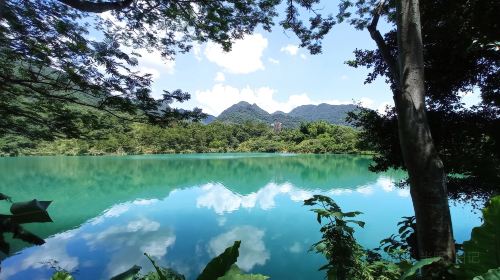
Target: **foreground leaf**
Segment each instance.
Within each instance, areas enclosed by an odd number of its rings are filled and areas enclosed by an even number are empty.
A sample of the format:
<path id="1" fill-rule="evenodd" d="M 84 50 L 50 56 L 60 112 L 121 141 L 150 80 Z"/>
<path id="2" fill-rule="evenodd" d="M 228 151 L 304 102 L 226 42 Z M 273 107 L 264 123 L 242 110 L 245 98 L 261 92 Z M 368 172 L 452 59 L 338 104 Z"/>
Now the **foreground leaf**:
<path id="1" fill-rule="evenodd" d="M 480 276 L 474 277 L 473 280 L 500 280 L 500 267 L 496 269 L 492 269 L 487 272 L 487 273 Z"/>
<path id="2" fill-rule="evenodd" d="M 463 243 L 464 255 L 463 264 L 462 266 L 464 279 L 471 279 L 476 276 L 481 275 L 487 272 L 491 269 L 495 269 L 500 267 L 500 259 L 498 255 L 500 251 L 500 196 L 496 196 L 490 200 L 489 205 L 483 209 L 483 219 L 484 221 L 482 225 L 473 229 L 471 235 L 471 239 Z"/>
<path id="3" fill-rule="evenodd" d="M 150 260 L 150 261 L 154 267 L 157 273 L 159 280 L 168 280 L 166 275 L 163 273 L 161 269 L 151 257 L 146 253 L 143 254 Z"/>
<path id="4" fill-rule="evenodd" d="M 133 280 L 136 275 L 138 274 L 141 269 L 141 267 L 136 265 L 134 265 L 126 271 L 119 274 L 111 278 L 110 280 Z"/>
<path id="5" fill-rule="evenodd" d="M 441 260 L 441 257 L 436 257 L 432 258 L 429 258 L 423 259 L 419 261 L 412 265 L 413 266 L 402 275 L 401 280 L 403 280 L 408 279 L 416 274 L 418 270 L 424 267 L 440 260 Z"/>
<path id="6" fill-rule="evenodd" d="M 64 271 L 57 271 L 51 278 L 51 280 L 74 280 L 74 279 L 68 272 Z"/>
<path id="7" fill-rule="evenodd" d="M 224 276 L 231 267 L 236 262 L 239 255 L 239 248 L 242 241 L 235 241 L 233 246 L 229 247 L 221 254 L 210 261 L 206 266 L 202 272 L 197 279 L 200 280 L 213 280 L 218 278 Z"/>
<path id="8" fill-rule="evenodd" d="M 269 277 L 264 275 L 258 274 L 246 274 L 240 270 L 238 266 L 236 265 L 232 265 L 230 269 L 224 276 L 217 278 L 217 280 L 264 280 L 269 279 Z"/>

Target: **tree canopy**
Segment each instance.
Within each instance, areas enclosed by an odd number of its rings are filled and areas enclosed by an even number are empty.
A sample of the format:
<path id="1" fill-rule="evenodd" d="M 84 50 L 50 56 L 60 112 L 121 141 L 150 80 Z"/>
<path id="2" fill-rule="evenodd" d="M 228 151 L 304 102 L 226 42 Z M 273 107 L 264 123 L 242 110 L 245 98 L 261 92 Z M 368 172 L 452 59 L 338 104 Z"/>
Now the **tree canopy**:
<path id="1" fill-rule="evenodd" d="M 253 32 L 258 25 L 269 32 L 277 15 L 276 8 L 281 0 L 241 1 L 237 0 L 215 1 L 184 1 L 180 0 L 134 1 L 130 0 L 106 2 L 101 1 L 57 0 L 50 1 L 34 0 L 8 0 L 0 2 L 0 93 L 0 134 L 22 135 L 32 138 L 77 137 L 84 135 L 85 129 L 103 125 L 96 117 L 96 112 L 105 112 L 129 121 L 145 121 L 158 124 L 166 124 L 179 119 L 198 120 L 204 116 L 199 109 L 188 111 L 171 108 L 170 104 L 175 101 L 184 101 L 190 98 L 189 94 L 180 90 L 165 90 L 162 99 L 154 99 L 151 94 L 152 77 L 137 70 L 139 53 L 135 49 L 159 50 L 164 59 L 173 59 L 177 53 L 189 52 L 194 43 L 210 41 L 220 44 L 224 50 L 230 50 L 233 41 Z M 318 0 L 304 0 L 288 3 L 285 17 L 281 24 L 297 33 L 302 40 L 302 47 L 308 47 L 313 54 L 321 51 L 320 40 L 333 24 L 333 18 L 317 14 L 309 20 L 308 26 L 301 21 L 298 7 L 311 11 Z M 96 39 L 89 35 L 91 30 L 98 30 L 103 38 Z M 74 110 L 72 103 L 91 108 L 87 110 Z M 111 13 L 112 19 L 95 15 L 103 12 Z"/>
<path id="2" fill-rule="evenodd" d="M 421 1 L 422 33 L 424 45 L 425 81 L 427 104 L 427 113 L 433 137 L 448 176 L 448 188 L 452 197 L 469 199 L 478 195 L 485 197 L 499 191 L 500 177 L 500 155 L 499 112 L 500 106 L 499 80 L 500 60 L 498 22 L 491 21 L 500 10 L 499 2 L 486 0 L 470 1 Z M 384 116 L 372 111 L 365 111 L 353 117 L 354 124 L 364 129 L 361 136 L 365 144 L 372 147 L 381 154 L 377 156 L 371 170 L 382 171 L 391 168 L 405 168 L 399 145 L 399 137 L 397 131 L 397 118 L 394 108 L 389 108 Z M 354 67 L 366 67 L 372 70 L 365 82 L 370 83 L 379 77 L 384 77 L 390 83 L 392 78 L 380 50 L 357 50 L 355 52 L 355 59 L 346 63 Z M 481 103 L 471 108 L 462 103 L 462 95 L 472 91 L 480 93 Z M 391 54 L 396 52 L 396 31 L 391 29 L 384 37 Z"/>

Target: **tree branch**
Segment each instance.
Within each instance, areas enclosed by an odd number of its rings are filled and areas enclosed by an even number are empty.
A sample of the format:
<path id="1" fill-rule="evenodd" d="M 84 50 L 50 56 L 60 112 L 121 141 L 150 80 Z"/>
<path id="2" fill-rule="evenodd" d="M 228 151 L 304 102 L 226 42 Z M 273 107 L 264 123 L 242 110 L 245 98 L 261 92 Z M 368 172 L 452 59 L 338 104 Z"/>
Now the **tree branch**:
<path id="1" fill-rule="evenodd" d="M 85 12 L 100 13 L 112 10 L 119 10 L 124 8 L 130 6 L 133 0 L 114 1 L 110 2 L 97 2 L 82 0 L 57 0 L 69 6 L 81 11 Z"/>
<path id="2" fill-rule="evenodd" d="M 397 64 L 396 60 L 392 55 L 384 39 L 381 34 L 377 29 L 378 22 L 383 9 L 384 3 L 385 5 L 385 0 L 381 0 L 378 5 L 374 13 L 372 21 L 367 28 L 370 34 L 372 39 L 376 42 L 378 48 L 383 58 L 389 69 L 390 74 L 392 75 L 392 79 L 396 86 L 396 88 L 400 89 L 399 68 Z"/>

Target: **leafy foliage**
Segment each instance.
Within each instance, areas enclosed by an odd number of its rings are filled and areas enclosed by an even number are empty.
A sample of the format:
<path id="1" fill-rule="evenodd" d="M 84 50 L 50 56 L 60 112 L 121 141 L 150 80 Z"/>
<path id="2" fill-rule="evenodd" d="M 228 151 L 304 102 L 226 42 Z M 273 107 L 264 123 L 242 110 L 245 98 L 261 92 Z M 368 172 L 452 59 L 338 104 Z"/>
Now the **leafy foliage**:
<path id="1" fill-rule="evenodd" d="M 496 196 L 490 200 L 489 205 L 483 209 L 483 224 L 480 226 L 473 229 L 471 235 L 471 239 L 463 243 L 463 261 L 461 265 L 462 270 L 461 273 L 465 279 L 470 279 L 476 276 L 484 274 L 490 269 L 495 269 L 500 267 L 500 259 L 499 255 L 500 249 L 500 196 Z"/>
<path id="2" fill-rule="evenodd" d="M 0 139 L 0 155 L 41 155 L 52 155 L 56 154 L 77 155 L 126 154 L 190 153 L 197 152 L 227 152 L 231 151 L 254 152 L 288 152 L 311 153 L 358 153 L 363 151 L 358 149 L 357 132 L 354 128 L 333 125 L 323 122 L 304 124 L 298 129 L 286 129 L 277 134 L 272 131 L 267 125 L 260 123 L 229 124 L 214 122 L 207 125 L 202 125 L 198 123 L 186 123 L 166 128 L 142 124 L 126 125 L 118 123 L 108 129 L 94 131 L 94 135 L 98 135 L 99 139 L 61 139 L 53 141 L 34 141 L 24 138 L 8 136 Z"/>
<path id="3" fill-rule="evenodd" d="M 361 213 L 356 211 L 352 212 L 342 212 L 341 208 L 330 198 L 322 195 L 314 195 L 313 197 L 304 201 L 304 205 L 311 206 L 318 205 L 322 208 L 311 209 L 316 213 L 318 223 L 322 224 L 326 220 L 320 230 L 323 235 L 321 240 L 313 245 L 311 250 L 324 255 L 329 263 L 319 268 L 327 270 L 327 279 L 352 279 L 356 280 L 375 279 L 380 280 L 413 279 L 418 271 L 424 267 L 440 261 L 440 257 L 435 258 L 423 259 L 413 263 L 408 252 L 410 246 L 406 242 L 406 238 L 414 232 L 414 217 L 404 217 L 403 221 L 398 224 L 400 228 L 398 238 L 400 240 L 395 240 L 394 235 L 387 239 L 381 241 L 381 247 L 390 259 L 385 259 L 375 250 L 364 250 L 354 237 L 354 228 L 350 225 L 355 224 L 364 228 L 364 222 L 349 218 L 354 218 Z"/>
<path id="4" fill-rule="evenodd" d="M 200 280 L 207 280 L 216 279 L 223 276 L 230 270 L 232 265 L 236 262 L 239 255 L 239 248 L 242 241 L 235 241 L 233 246 L 226 248 L 225 251 L 218 256 L 212 259 L 206 266 L 202 272 L 197 279 Z"/>
<path id="5" fill-rule="evenodd" d="M 110 280 L 133 280 L 134 278 L 139 272 L 142 268 L 140 266 L 134 265 L 129 269 L 111 278 Z"/>
<path id="6" fill-rule="evenodd" d="M 418 261 L 414 264 L 401 276 L 401 280 L 410 279 L 410 277 L 412 277 L 416 274 L 418 270 L 424 267 L 432 264 L 441 260 L 441 257 L 433 257 L 435 258 L 430 258 L 422 259 Z"/>
<path id="7" fill-rule="evenodd" d="M 51 280 L 74 280 L 74 278 L 68 272 L 62 271 L 57 271 L 51 278 Z"/>
<path id="8" fill-rule="evenodd" d="M 498 1 L 487 0 L 467 1 L 437 1 L 423 1 L 420 6 L 425 65 L 425 86 L 427 101 L 427 116 L 435 145 L 444 164 L 445 172 L 449 174 L 447 187 L 451 198 L 465 200 L 475 199 L 482 203 L 499 191 L 500 179 L 500 135 L 498 130 L 500 97 L 498 78 L 500 66 L 499 61 L 497 24 L 493 22 L 500 8 Z M 372 171 L 381 171 L 390 168 L 405 168 L 400 148 L 396 114 L 394 108 L 389 108 L 384 116 L 367 110 L 353 116 L 354 125 L 364 130 L 360 133 L 361 142 L 372 147 L 377 153 Z M 356 58 L 346 63 L 354 67 L 365 67 L 371 70 L 365 82 L 370 83 L 380 76 L 394 87 L 393 78 L 380 50 L 358 50 L 354 52 Z M 462 96 L 473 91 L 481 94 L 482 102 L 477 106 L 470 108 L 464 107 Z M 396 30 L 392 29 L 383 36 L 390 53 L 395 57 L 397 45 Z M 396 23 L 392 1 L 382 10 L 391 23 Z M 369 9 L 362 15 L 369 16 Z M 453 176 L 459 173 L 463 176 Z"/>
<path id="9" fill-rule="evenodd" d="M 268 278 L 270 277 L 259 274 L 246 274 L 241 271 L 236 265 L 232 265 L 230 269 L 224 276 L 217 278 L 219 280 L 263 280 L 270 279 Z"/>
<path id="10" fill-rule="evenodd" d="M 43 1 L 8 0 L 2 2 L 0 22 L 0 132 L 25 136 L 36 139 L 80 135 L 78 123 L 94 122 L 96 115 L 71 109 L 71 104 L 77 104 L 129 120 L 146 121 L 158 124 L 164 124 L 177 119 L 199 119 L 203 117 L 200 110 L 187 111 L 174 109 L 169 106 L 173 101 L 182 101 L 189 99 L 189 95 L 181 90 L 165 91 L 162 100 L 151 98 L 151 74 L 143 74 L 136 69 L 139 54 L 124 49 L 160 50 L 164 59 L 173 59 L 176 53 L 190 51 L 193 42 L 213 41 L 222 45 L 225 50 L 230 50 L 233 40 L 249 34 L 259 25 L 269 31 L 273 23 L 272 18 L 277 15 L 274 9 L 277 1 L 242 2 L 230 0 L 221 2 L 159 1 L 138 3 L 127 0 L 122 2 L 104 3 L 92 1 L 53 0 Z M 85 12 L 101 12 L 113 9 L 114 21 L 101 17 L 97 17 Z M 103 40 L 90 39 L 88 33 L 92 29 L 100 30 Z"/>
<path id="11" fill-rule="evenodd" d="M 498 269 L 491 269 L 486 273 L 480 276 L 477 276 L 472 279 L 475 280 L 499 280 L 500 278 L 500 268 L 496 268 Z"/>
<path id="12" fill-rule="evenodd" d="M 402 221 L 398 222 L 399 229 L 398 230 L 398 234 L 393 234 L 389 237 L 380 241 L 380 247 L 377 249 L 381 249 L 385 252 L 392 256 L 398 256 L 398 259 L 420 259 L 418 255 L 418 247 L 416 233 L 416 221 L 414 216 L 409 217 L 402 217 Z"/>
<path id="13" fill-rule="evenodd" d="M 320 230 L 322 234 L 322 239 L 313 245 L 311 249 L 318 253 L 324 254 L 329 263 L 320 268 L 320 270 L 327 270 L 328 277 L 334 279 L 367 279 L 364 269 L 362 259 L 364 252 L 362 248 L 357 242 L 354 237 L 354 228 L 349 225 L 356 224 L 363 228 L 365 223 L 358 220 L 346 219 L 347 218 L 353 218 L 362 213 L 359 212 L 342 212 L 341 208 L 330 198 L 326 196 L 314 195 L 313 197 L 304 201 L 304 205 L 311 206 L 318 205 L 322 207 L 310 210 L 316 213 L 318 223 L 322 224 L 323 219 L 327 220 Z"/>
<path id="14" fill-rule="evenodd" d="M 235 241 L 233 245 L 225 249 L 225 251 L 211 260 L 206 266 L 197 279 L 201 279 L 212 280 L 216 279 L 233 280 L 263 280 L 268 279 L 268 277 L 260 274 L 244 274 L 235 264 L 239 255 L 239 248 L 242 241 Z M 185 277 L 171 269 L 158 266 L 154 260 L 146 253 L 144 255 L 149 259 L 155 269 L 156 272 L 151 272 L 144 276 L 139 275 L 140 267 L 134 266 L 130 269 L 110 279 L 112 280 L 127 280 L 131 279 L 138 280 L 184 280 Z"/>

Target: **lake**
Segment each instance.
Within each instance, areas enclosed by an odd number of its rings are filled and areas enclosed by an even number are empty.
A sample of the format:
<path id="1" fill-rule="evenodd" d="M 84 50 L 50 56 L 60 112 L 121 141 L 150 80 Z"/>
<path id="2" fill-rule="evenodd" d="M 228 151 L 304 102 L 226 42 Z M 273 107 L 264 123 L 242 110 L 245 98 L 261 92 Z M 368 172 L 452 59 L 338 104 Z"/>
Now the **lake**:
<path id="1" fill-rule="evenodd" d="M 0 158 L 0 192 L 9 195 L 16 201 L 36 199 L 54 201 L 48 209 L 54 223 L 28 224 L 27 228 L 46 240 L 46 245 L 34 246 L 20 242 L 11 243 L 12 255 L 3 259 L 1 265 L 0 279 L 49 279 L 56 269 L 64 269 L 72 272 L 76 279 L 108 279 L 136 264 L 143 267 L 143 272 L 153 270 L 143 253 L 147 252 L 163 266 L 172 268 L 191 279 L 195 278 L 209 260 L 237 240 L 242 241 L 237 265 L 244 271 L 269 275 L 273 279 L 324 279 L 324 274 L 316 270 L 326 262 L 323 257 L 308 251 L 309 246 L 320 239 L 319 225 L 314 214 L 302 202 L 314 194 L 330 195 L 346 211 L 358 210 L 364 212 L 358 218 L 366 222 L 365 229 L 357 229 L 356 236 L 363 245 L 370 248 L 377 247 L 380 240 L 397 232 L 397 223 L 400 217 L 414 215 L 408 190 L 396 188 L 391 183 L 405 177 L 404 173 L 395 171 L 377 174 L 367 171 L 371 159 L 365 156 L 335 155 L 251 154 L 190 154 L 185 155 L 112 156 L 92 157 L 34 157 Z M 480 224 L 479 214 L 473 212 L 470 205 L 451 205 L 456 240 L 460 242 L 469 238 L 471 228 Z M 7 213 L 9 205 L 2 201 L 1 213 Z"/>

